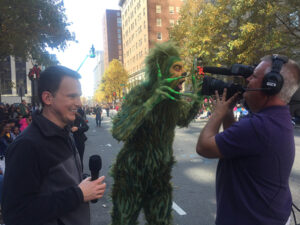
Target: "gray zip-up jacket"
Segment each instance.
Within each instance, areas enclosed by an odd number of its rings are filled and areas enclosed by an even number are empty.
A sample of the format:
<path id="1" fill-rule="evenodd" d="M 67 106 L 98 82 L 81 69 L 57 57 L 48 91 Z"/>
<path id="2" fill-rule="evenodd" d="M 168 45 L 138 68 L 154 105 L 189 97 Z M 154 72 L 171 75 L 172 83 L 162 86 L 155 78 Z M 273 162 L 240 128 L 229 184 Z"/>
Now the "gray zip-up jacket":
<path id="1" fill-rule="evenodd" d="M 83 194 L 78 185 L 82 179 L 82 174 L 79 156 L 71 136 L 69 130 L 60 128 L 37 112 L 33 117 L 33 121 L 31 125 L 21 133 L 13 143 L 9 147 L 7 151 L 6 162 L 6 169 L 4 179 L 2 209 L 4 220 L 6 225 L 90 225 L 90 217 L 89 204 L 83 202 Z"/>

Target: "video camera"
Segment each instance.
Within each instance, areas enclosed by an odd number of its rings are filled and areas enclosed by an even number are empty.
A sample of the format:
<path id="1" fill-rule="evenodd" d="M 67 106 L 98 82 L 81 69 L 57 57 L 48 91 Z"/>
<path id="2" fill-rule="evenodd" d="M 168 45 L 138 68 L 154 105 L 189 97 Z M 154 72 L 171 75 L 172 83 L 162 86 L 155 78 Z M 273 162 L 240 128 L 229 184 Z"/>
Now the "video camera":
<path id="1" fill-rule="evenodd" d="M 199 66 L 199 58 L 194 61 L 196 61 L 196 65 L 195 70 L 198 74 L 203 75 L 206 73 L 222 75 L 229 76 L 239 76 L 244 78 L 245 79 L 252 75 L 255 67 L 241 64 L 233 64 L 230 68 L 220 67 L 203 67 Z M 242 85 L 233 83 L 227 83 L 221 80 L 216 79 L 210 76 L 204 76 L 203 81 L 201 93 L 203 95 L 214 95 L 216 90 L 217 90 L 220 95 L 223 93 L 224 88 L 228 89 L 227 90 L 227 99 L 231 97 L 236 93 L 239 92 L 242 94 L 245 90 Z"/>

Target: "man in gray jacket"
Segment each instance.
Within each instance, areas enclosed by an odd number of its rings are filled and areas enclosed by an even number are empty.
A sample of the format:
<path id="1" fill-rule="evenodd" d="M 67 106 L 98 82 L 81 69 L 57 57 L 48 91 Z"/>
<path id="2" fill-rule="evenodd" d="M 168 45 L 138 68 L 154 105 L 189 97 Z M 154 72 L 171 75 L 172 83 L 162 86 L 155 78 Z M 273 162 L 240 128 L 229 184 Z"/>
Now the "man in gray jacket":
<path id="1" fill-rule="evenodd" d="M 41 73 L 39 84 L 39 95 L 43 108 L 41 112 L 35 112 L 33 116 L 33 122 L 8 148 L 6 160 L 6 172 L 4 180 L 2 208 L 5 225 L 90 225 L 90 220 L 89 201 L 103 197 L 106 186 L 103 176 L 93 181 L 89 178 L 82 180 L 82 168 L 78 152 L 75 146 L 73 138 L 70 135 L 69 126 L 75 119 L 75 115 L 77 110 L 81 105 L 80 99 L 81 89 L 79 81 L 80 75 L 76 72 L 61 66 L 55 66 L 48 68 Z"/>

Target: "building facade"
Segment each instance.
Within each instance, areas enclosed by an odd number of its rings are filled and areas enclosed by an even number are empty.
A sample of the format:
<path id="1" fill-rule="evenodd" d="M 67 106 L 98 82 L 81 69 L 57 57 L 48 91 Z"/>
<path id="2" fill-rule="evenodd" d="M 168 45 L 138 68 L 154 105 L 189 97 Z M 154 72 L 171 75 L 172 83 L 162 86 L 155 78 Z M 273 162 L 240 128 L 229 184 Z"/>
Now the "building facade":
<path id="1" fill-rule="evenodd" d="M 104 68 L 105 70 L 108 66 L 110 61 L 114 59 L 118 59 L 122 63 L 123 63 L 123 59 L 122 38 L 122 30 L 121 11 L 119 10 L 106 10 L 105 13 L 103 21 L 103 32 L 104 38 L 103 36 L 104 45 L 103 43 L 104 51 Z"/>
<path id="2" fill-rule="evenodd" d="M 28 77 L 29 70 L 33 67 L 32 63 L 28 61 L 26 62 L 18 57 L 9 56 L 5 59 L 0 61 L 0 89 L 1 98 L 0 102 L 9 103 L 7 104 L 20 103 L 21 101 L 21 97 L 27 101 L 27 102 L 31 102 L 31 97 L 32 99 L 31 92 L 32 94 L 31 85 L 31 81 Z"/>
<path id="3" fill-rule="evenodd" d="M 121 7 L 122 21 L 123 45 L 123 64 L 129 75 L 129 84 L 130 88 L 142 82 L 145 78 L 145 73 L 144 71 L 145 67 L 144 60 L 150 49 L 158 42 L 164 42 L 170 39 L 168 29 L 175 25 L 179 18 L 179 12 L 184 0 L 119 0 L 119 6 Z"/>

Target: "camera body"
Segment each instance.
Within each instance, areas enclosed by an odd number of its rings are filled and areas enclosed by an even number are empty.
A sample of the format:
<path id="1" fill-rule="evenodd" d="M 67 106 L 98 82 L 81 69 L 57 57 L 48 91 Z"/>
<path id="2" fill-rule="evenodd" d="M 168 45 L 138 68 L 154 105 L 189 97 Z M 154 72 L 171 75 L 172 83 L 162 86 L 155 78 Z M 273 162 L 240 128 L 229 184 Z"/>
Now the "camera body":
<path id="1" fill-rule="evenodd" d="M 233 83 L 227 83 L 221 80 L 216 79 L 210 76 L 205 76 L 203 80 L 203 83 L 201 93 L 203 95 L 214 95 L 216 90 L 217 90 L 219 94 L 222 94 L 225 87 L 227 90 L 227 99 L 231 97 L 236 93 L 239 92 L 242 94 L 245 90 L 242 85 Z M 230 76 L 237 76 L 241 77 L 246 78 L 252 75 L 255 67 L 241 64 L 233 64 L 230 68 L 220 67 L 203 67 L 203 71 L 206 73 L 209 73 Z"/>
<path id="2" fill-rule="evenodd" d="M 204 77 L 204 80 L 201 94 L 206 95 L 213 95 L 216 89 L 220 93 L 222 93 L 224 88 L 227 88 L 228 97 L 231 96 L 238 91 L 242 93 L 245 91 L 261 91 L 270 96 L 275 95 L 280 92 L 284 82 L 284 80 L 280 72 L 283 65 L 288 62 L 288 58 L 286 56 L 274 54 L 269 57 L 272 61 L 271 71 L 269 73 L 265 74 L 263 79 L 261 88 L 255 89 L 245 89 L 240 85 L 226 83 L 220 80 Z M 233 64 L 231 68 L 213 67 L 203 67 L 203 71 L 208 73 L 224 75 L 235 76 L 240 76 L 244 78 L 247 78 L 253 74 L 255 66 L 250 66 L 239 64 Z"/>

